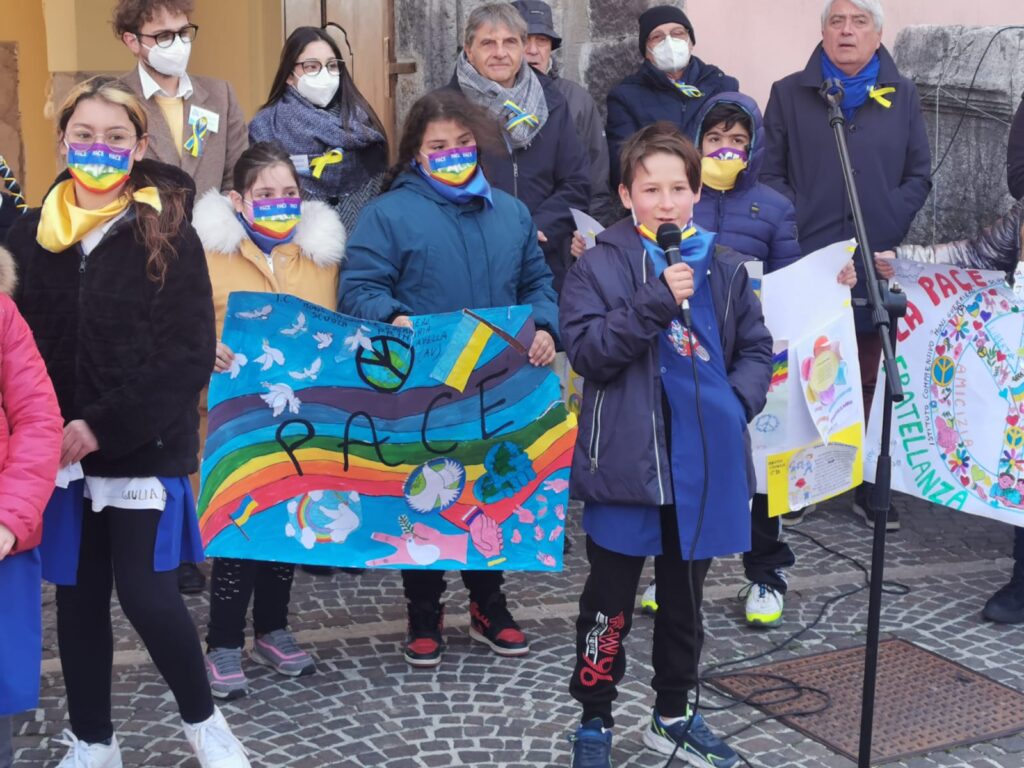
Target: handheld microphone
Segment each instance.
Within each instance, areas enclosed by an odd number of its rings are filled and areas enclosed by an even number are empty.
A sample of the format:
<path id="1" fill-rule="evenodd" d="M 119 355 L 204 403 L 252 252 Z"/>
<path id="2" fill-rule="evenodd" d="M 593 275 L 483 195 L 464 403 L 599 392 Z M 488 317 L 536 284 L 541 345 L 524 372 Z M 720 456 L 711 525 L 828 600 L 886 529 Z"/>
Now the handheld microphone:
<path id="1" fill-rule="evenodd" d="M 682 233 L 678 225 L 671 223 L 664 223 L 657 229 L 656 238 L 658 244 L 663 250 L 669 264 L 673 265 L 681 262 L 680 246 L 682 238 Z M 685 320 L 689 323 L 690 308 L 688 299 L 684 299 L 681 304 Z"/>

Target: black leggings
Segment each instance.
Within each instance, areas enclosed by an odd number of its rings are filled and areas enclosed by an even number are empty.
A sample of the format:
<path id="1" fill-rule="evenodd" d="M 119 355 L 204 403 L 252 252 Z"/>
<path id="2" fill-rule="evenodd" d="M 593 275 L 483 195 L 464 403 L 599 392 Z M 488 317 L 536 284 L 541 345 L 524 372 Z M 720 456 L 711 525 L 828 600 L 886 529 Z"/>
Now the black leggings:
<path id="1" fill-rule="evenodd" d="M 130 510 L 108 507 L 96 514 L 87 506 L 83 518 L 77 581 L 75 586 L 58 586 L 56 592 L 58 642 L 72 731 L 78 739 L 92 744 L 112 738 L 111 701 L 113 646 L 110 600 L 114 583 L 125 615 L 143 641 L 155 665 L 171 689 L 183 720 L 194 725 L 211 717 L 214 710 L 198 634 L 178 590 L 177 571 L 154 572 L 153 555 L 160 510 Z"/>
<path id="2" fill-rule="evenodd" d="M 210 590 L 210 613 L 208 633 L 206 640 L 208 648 L 243 648 L 249 599 L 253 602 L 253 632 L 258 636 L 287 627 L 288 609 L 294 570 L 293 564 L 222 558 L 214 558 L 212 568 Z"/>
<path id="3" fill-rule="evenodd" d="M 571 695 L 583 705 L 582 723 L 598 716 L 607 728 L 613 727 L 612 704 L 626 669 L 625 640 L 631 628 L 637 588 L 646 557 L 622 554 L 603 548 L 588 536 L 586 542 L 590 570 L 580 600 L 580 611 L 576 626 L 576 662 L 569 688 Z M 694 627 L 694 603 L 691 599 L 689 580 L 691 566 L 681 555 L 675 507 L 670 505 L 661 507 L 662 553 L 654 558 L 658 608 L 654 621 L 652 662 L 654 671 L 652 686 L 656 694 L 656 708 L 663 717 L 681 717 L 687 713 L 688 694 L 698 683 L 698 665 L 704 638 L 704 632 L 700 609 L 705 579 L 711 563 L 710 559 L 692 561 L 693 589 L 698 621 Z"/>

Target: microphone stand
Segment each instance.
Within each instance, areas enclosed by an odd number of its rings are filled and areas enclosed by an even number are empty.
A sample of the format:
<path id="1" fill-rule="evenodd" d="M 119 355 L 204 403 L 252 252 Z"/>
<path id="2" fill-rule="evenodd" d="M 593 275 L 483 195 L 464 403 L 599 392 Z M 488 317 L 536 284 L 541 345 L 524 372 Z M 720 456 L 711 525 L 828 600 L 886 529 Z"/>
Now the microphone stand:
<path id="1" fill-rule="evenodd" d="M 853 216 L 859 253 L 866 277 L 868 298 L 866 304 L 871 310 L 872 321 L 881 342 L 885 377 L 880 452 L 878 458 L 874 488 L 867 501 L 874 518 L 872 557 L 869 590 L 868 625 L 865 646 L 865 660 L 862 695 L 861 725 L 858 755 L 858 768 L 870 768 L 874 707 L 879 650 L 880 622 L 886 535 L 886 523 L 891 504 L 891 469 L 890 441 L 893 403 L 902 401 L 904 396 L 895 363 L 896 321 L 907 313 L 907 299 L 896 284 L 892 286 L 877 273 L 857 190 L 845 133 L 846 122 L 841 108 L 844 92 L 840 80 L 829 80 L 822 84 L 821 95 L 828 105 L 829 121 L 834 133 L 847 193 Z"/>

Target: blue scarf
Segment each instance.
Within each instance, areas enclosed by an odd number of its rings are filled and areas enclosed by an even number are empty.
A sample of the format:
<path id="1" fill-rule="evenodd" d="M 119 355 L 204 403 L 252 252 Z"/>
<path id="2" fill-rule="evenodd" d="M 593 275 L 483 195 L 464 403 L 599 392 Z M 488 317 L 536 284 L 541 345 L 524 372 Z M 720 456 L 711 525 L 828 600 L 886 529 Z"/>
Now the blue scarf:
<path id="1" fill-rule="evenodd" d="M 291 242 L 294 238 L 298 227 L 293 228 L 291 232 L 284 238 L 278 239 L 267 236 L 253 229 L 250 223 L 240 214 L 236 212 L 236 216 L 243 226 L 249 239 L 264 253 L 268 255 L 272 253 L 273 249 L 277 246 Z"/>
<path id="2" fill-rule="evenodd" d="M 431 188 L 447 200 L 458 205 L 469 203 L 478 198 L 483 200 L 486 207 L 493 208 L 493 204 L 491 187 L 482 170 L 479 166 L 473 176 L 464 184 L 458 187 L 445 184 L 435 179 L 428 174 L 419 163 L 413 161 L 412 164 L 417 173 L 429 184 Z"/>
<path id="3" fill-rule="evenodd" d="M 822 49 L 821 62 L 823 80 L 836 79 L 841 81 L 845 92 L 841 107 L 847 121 L 851 120 L 855 111 L 867 101 L 871 89 L 876 85 L 880 67 L 880 61 L 877 52 L 860 72 L 851 76 L 844 73 L 830 60 L 826 53 Z"/>
<path id="4" fill-rule="evenodd" d="M 683 239 L 680 244 L 680 258 L 682 262 L 690 265 L 694 272 L 694 284 L 695 292 L 699 291 L 706 277 L 713 250 L 716 234 L 690 224 L 696 233 Z M 656 242 L 638 233 L 647 253 L 651 258 L 655 268 L 655 276 L 660 277 L 663 271 L 667 268 L 668 264 L 664 251 Z"/>

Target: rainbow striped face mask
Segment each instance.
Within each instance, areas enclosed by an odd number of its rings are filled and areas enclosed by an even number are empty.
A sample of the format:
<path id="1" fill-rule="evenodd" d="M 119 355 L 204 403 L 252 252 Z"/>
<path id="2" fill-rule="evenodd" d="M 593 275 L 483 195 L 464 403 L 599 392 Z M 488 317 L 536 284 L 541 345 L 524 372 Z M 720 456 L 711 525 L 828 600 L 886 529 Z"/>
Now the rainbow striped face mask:
<path id="1" fill-rule="evenodd" d="M 456 147 L 424 155 L 428 162 L 428 166 L 425 170 L 430 177 L 444 184 L 454 187 L 460 187 L 466 184 L 473 176 L 478 166 L 477 147 L 473 146 Z"/>
<path id="2" fill-rule="evenodd" d="M 134 147 L 123 149 L 113 148 L 103 143 L 94 143 L 90 145 L 72 144 L 66 141 L 68 169 L 75 181 L 90 192 L 103 193 L 116 189 L 125 183 L 128 179 Z"/>
<path id="3" fill-rule="evenodd" d="M 252 211 L 251 218 L 249 222 L 253 230 L 263 236 L 279 242 L 287 242 L 293 237 L 295 228 L 301 219 L 301 205 L 302 201 L 300 197 L 286 197 L 279 198 L 255 200 L 248 204 Z"/>

